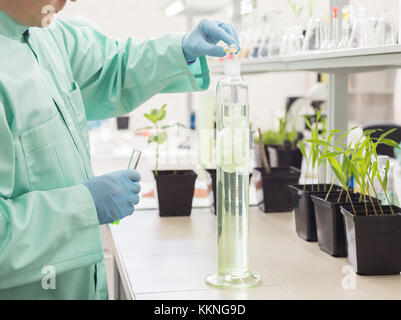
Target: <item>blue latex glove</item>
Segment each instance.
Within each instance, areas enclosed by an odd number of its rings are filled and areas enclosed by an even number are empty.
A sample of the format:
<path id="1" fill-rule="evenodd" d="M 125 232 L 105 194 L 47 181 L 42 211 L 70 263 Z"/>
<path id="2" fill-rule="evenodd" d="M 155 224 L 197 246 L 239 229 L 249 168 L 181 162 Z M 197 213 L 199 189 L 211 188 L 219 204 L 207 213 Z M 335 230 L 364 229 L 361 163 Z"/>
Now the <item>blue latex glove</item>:
<path id="1" fill-rule="evenodd" d="M 184 55 L 188 63 L 194 62 L 197 58 L 205 55 L 217 57 L 223 57 L 227 54 L 221 47 L 216 45 L 219 41 L 224 41 L 227 45 L 236 44 L 240 46 L 239 38 L 237 31 L 233 25 L 227 23 L 223 23 L 219 21 L 204 19 L 195 28 L 194 30 L 186 35 L 183 40 L 183 49 Z"/>
<path id="2" fill-rule="evenodd" d="M 95 204 L 100 225 L 112 223 L 127 216 L 132 215 L 135 205 L 139 203 L 139 193 L 141 188 L 139 182 L 141 178 L 139 172 L 133 169 L 130 169 L 92 178 L 84 184 L 90 191 Z"/>

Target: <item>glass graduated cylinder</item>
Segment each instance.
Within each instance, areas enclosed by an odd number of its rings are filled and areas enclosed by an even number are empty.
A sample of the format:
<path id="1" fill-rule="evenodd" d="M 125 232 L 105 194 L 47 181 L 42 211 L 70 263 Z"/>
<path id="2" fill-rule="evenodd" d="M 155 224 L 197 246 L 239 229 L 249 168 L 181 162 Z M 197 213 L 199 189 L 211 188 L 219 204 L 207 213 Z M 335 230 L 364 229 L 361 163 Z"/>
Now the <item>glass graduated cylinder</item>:
<path id="1" fill-rule="evenodd" d="M 249 124 L 246 105 L 224 105 L 221 111 L 223 120 L 218 130 L 217 139 L 217 145 L 219 157 L 217 168 L 217 197 L 218 243 L 217 241 L 218 251 L 217 261 L 218 269 L 218 273 L 224 275 L 236 275 L 240 276 L 246 274 L 249 270 L 249 228 L 248 223 L 249 193 Z"/>
<path id="2" fill-rule="evenodd" d="M 222 288 L 242 288 L 255 286 L 259 283 L 260 277 L 253 274 L 249 268 L 250 255 L 249 250 L 249 164 L 250 148 L 248 90 L 247 84 L 240 76 L 240 68 L 235 61 L 226 61 L 226 77 L 219 82 L 217 93 L 217 139 L 216 143 L 217 161 L 217 272 L 208 276 L 205 281 L 211 286 Z"/>

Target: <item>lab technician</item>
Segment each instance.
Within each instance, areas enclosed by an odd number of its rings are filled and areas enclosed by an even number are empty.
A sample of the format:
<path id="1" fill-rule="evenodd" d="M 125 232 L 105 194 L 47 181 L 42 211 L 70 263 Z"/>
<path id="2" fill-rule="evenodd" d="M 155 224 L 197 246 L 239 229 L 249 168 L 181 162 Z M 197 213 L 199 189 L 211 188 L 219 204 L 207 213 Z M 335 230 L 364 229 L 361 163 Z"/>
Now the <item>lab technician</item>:
<path id="1" fill-rule="evenodd" d="M 141 41 L 129 38 L 124 44 L 108 37 L 89 27 L 75 27 L 52 16 L 66 5 L 67 0 L 0 0 L 0 299 L 107 299 L 106 273 L 100 237 L 99 226 L 129 216 L 139 200 L 140 174 L 134 170 L 117 172 L 93 178 L 90 160 L 87 120 L 98 120 L 127 114 L 157 93 L 169 93 L 205 90 L 209 85 L 209 74 L 205 55 L 224 56 L 224 51 L 215 44 L 221 39 L 228 44 L 238 43 L 237 33 L 232 25 L 205 19 L 189 34 L 168 34 L 157 39 Z"/>

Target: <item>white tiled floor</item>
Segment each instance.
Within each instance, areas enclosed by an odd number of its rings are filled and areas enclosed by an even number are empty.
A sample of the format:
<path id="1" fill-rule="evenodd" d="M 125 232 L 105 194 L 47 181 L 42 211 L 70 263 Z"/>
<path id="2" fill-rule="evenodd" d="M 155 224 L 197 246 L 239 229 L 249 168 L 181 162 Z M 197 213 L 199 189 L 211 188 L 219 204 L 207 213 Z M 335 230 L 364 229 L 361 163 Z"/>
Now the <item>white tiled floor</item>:
<path id="1" fill-rule="evenodd" d="M 189 299 L 193 300 L 212 299 L 362 299 L 401 299 L 401 276 L 365 277 L 355 275 L 355 288 L 346 290 L 342 285 L 348 275 L 342 273 L 343 267 L 348 265 L 347 259 L 334 258 L 320 251 L 317 243 L 308 243 L 296 236 L 292 213 L 266 214 L 260 212 L 258 208 L 252 206 L 250 217 L 252 271 L 262 276 L 262 284 L 255 288 L 240 290 L 219 290 L 206 287 L 204 280 L 206 275 L 215 271 L 216 241 L 216 217 L 207 209 L 193 210 L 191 217 L 160 218 L 156 211 L 140 211 L 111 228 L 115 243 L 118 247 L 134 291 L 136 299 Z"/>

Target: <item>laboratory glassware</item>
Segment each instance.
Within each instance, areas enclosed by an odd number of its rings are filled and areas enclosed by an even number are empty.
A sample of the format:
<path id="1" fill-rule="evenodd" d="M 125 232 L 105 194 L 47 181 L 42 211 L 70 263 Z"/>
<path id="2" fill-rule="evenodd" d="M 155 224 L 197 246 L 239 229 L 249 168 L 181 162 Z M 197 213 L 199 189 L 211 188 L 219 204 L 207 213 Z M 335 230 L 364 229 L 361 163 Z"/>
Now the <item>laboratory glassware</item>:
<path id="1" fill-rule="evenodd" d="M 294 55 L 299 54 L 302 50 L 303 43 L 304 39 L 302 31 L 302 28 L 299 26 L 294 26 L 290 28 L 289 38 L 287 50 L 287 55 Z"/>
<path id="2" fill-rule="evenodd" d="M 250 47 L 251 45 L 251 38 L 250 31 L 246 25 L 245 26 L 244 24 L 243 29 L 240 34 L 241 44 L 241 48 L 240 57 L 243 58 L 249 58 L 250 53 L 251 49 Z"/>
<path id="3" fill-rule="evenodd" d="M 367 8 L 363 7 L 359 7 L 357 10 L 357 16 L 353 24 L 352 31 L 350 38 L 349 45 L 350 48 L 364 48 L 368 47 L 372 45 L 372 37 L 373 37 L 371 25 L 367 16 Z"/>
<path id="4" fill-rule="evenodd" d="M 275 57 L 280 55 L 280 50 L 282 42 L 283 34 L 283 25 L 282 27 L 283 14 L 280 12 L 272 12 L 271 15 L 271 19 L 269 31 L 268 46 L 268 57 Z"/>
<path id="5" fill-rule="evenodd" d="M 284 30 L 284 32 L 281 43 L 280 50 L 280 56 L 285 56 L 287 55 L 289 50 L 289 46 L 291 34 L 291 27 L 286 27 Z"/>
<path id="6" fill-rule="evenodd" d="M 380 46 L 395 45 L 396 43 L 396 38 L 395 40 L 396 35 L 395 30 L 395 26 L 391 12 L 389 10 L 385 10 L 381 16 L 378 22 L 376 29 L 376 37 L 377 45 Z"/>
<path id="7" fill-rule="evenodd" d="M 225 61 L 225 77 L 219 81 L 217 88 L 217 272 L 206 277 L 206 283 L 212 287 L 227 288 L 242 288 L 256 286 L 261 278 L 250 271 L 249 234 L 249 186 L 250 162 L 248 85 L 241 77 L 241 68 L 239 60 L 233 58 Z"/>
<path id="8" fill-rule="evenodd" d="M 323 35 L 324 35 L 322 44 L 321 45 L 321 50 L 328 50 L 331 39 L 330 28 L 331 28 L 330 23 L 331 23 L 330 18 L 330 14 L 327 14 L 326 17 L 325 22 L 323 26 Z"/>
<path id="9" fill-rule="evenodd" d="M 225 45 L 223 46 L 223 50 L 228 54 L 236 54 L 238 51 L 238 45 L 236 44 L 232 44 L 230 45 Z"/>
<path id="10" fill-rule="evenodd" d="M 134 168 L 132 169 L 137 169 L 137 167 L 139 163 L 142 153 L 143 152 L 134 148 L 131 154 L 131 155 L 128 166 L 127 170 Z M 114 222 L 113 225 L 119 225 L 120 220 L 118 220 Z"/>
<path id="11" fill-rule="evenodd" d="M 270 17 L 268 16 L 266 16 L 266 20 L 265 22 L 264 29 L 261 33 L 261 44 L 258 54 L 259 59 L 260 58 L 269 56 L 268 55 L 268 49 L 270 37 L 270 32 L 271 34 L 270 27 Z"/>
<path id="12" fill-rule="evenodd" d="M 271 32 L 269 39 L 268 48 L 268 57 L 276 57 L 280 55 L 281 42 L 283 35 L 283 33 L 281 29 L 277 27 L 274 27 Z"/>
<path id="13" fill-rule="evenodd" d="M 328 46 L 328 50 L 333 50 L 338 49 L 340 41 L 340 30 L 339 17 L 338 12 L 339 14 L 339 8 L 337 7 L 333 7 L 332 11 L 331 28 L 331 39 Z"/>
<path id="14" fill-rule="evenodd" d="M 324 37 L 324 31 L 323 22 L 320 16 L 319 8 L 312 8 L 312 16 L 308 24 L 308 27 L 306 32 L 305 39 L 303 45 L 303 51 L 315 51 L 320 50 L 323 43 Z"/>
<path id="15" fill-rule="evenodd" d="M 352 30 L 352 27 L 354 19 L 354 7 L 350 6 L 344 6 L 342 10 L 342 37 L 338 47 L 341 49 L 344 49 L 349 48 L 350 43 L 349 43 Z"/>
<path id="16" fill-rule="evenodd" d="M 253 17 L 252 29 L 251 34 L 252 34 L 251 39 L 252 37 L 251 48 L 250 57 L 253 58 L 257 58 L 259 57 L 262 45 L 263 38 L 263 31 L 266 19 L 266 16 L 257 14 L 254 14 Z"/>

